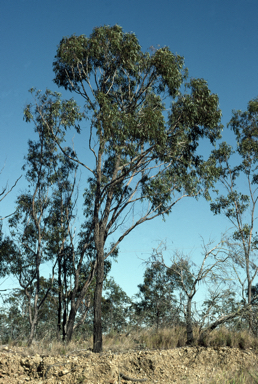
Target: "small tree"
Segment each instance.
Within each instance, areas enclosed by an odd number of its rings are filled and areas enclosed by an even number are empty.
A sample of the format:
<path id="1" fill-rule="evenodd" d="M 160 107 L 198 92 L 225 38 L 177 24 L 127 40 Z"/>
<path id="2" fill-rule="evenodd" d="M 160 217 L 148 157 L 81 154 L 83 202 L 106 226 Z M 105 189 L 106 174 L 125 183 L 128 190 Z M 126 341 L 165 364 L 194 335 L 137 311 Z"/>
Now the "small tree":
<path id="1" fill-rule="evenodd" d="M 125 330 L 127 325 L 127 320 L 129 308 L 131 301 L 127 295 L 115 281 L 112 277 L 106 279 L 104 286 L 104 292 L 102 304 L 103 312 L 102 310 L 103 322 L 103 328 L 106 332 L 110 332 L 114 331 L 117 332 L 121 332 Z"/>
<path id="2" fill-rule="evenodd" d="M 190 259 L 184 255 L 176 252 L 171 260 L 172 265 L 165 264 L 162 251 L 157 248 L 153 253 L 150 262 L 155 264 L 157 263 L 166 268 L 169 276 L 174 278 L 174 281 L 178 288 L 182 289 L 187 298 L 187 304 L 185 313 L 187 336 L 187 344 L 192 344 L 194 340 L 193 333 L 192 310 L 192 301 L 197 291 L 197 284 L 207 281 L 209 279 L 214 280 L 219 279 L 219 274 L 215 272 L 220 266 L 221 264 L 226 263 L 229 257 L 227 250 L 222 246 L 223 242 L 209 249 L 211 242 L 207 246 L 203 244 L 204 252 L 204 257 L 201 266 L 194 273 L 193 268 L 194 264 L 190 262 Z M 205 266 L 208 258 L 213 258 L 213 263 L 209 265 Z"/>
<path id="3" fill-rule="evenodd" d="M 133 305 L 136 316 L 140 316 L 148 326 L 153 326 L 155 323 L 157 331 L 161 327 L 163 327 L 176 321 L 176 299 L 173 293 L 175 287 L 173 277 L 169 276 L 165 267 L 159 263 L 153 263 L 148 267 L 147 267 L 144 273 L 144 283 L 138 285 L 139 293 L 134 296 L 136 300 Z"/>
<path id="4" fill-rule="evenodd" d="M 246 281 L 240 281 L 240 275 L 238 278 L 243 288 L 243 300 L 246 301 L 244 285 L 247 283 L 247 303 L 251 305 L 252 299 L 252 285 L 256 276 L 258 271 L 257 252 L 258 239 L 255 230 L 256 210 L 258 195 L 257 190 L 258 178 L 257 166 L 258 164 L 258 145 L 257 141 L 258 133 L 258 97 L 248 103 L 248 107 L 246 112 L 238 111 L 233 111 L 233 116 L 228 125 L 233 131 L 235 135 L 237 144 L 236 152 L 228 145 L 225 142 L 221 144 L 218 150 L 214 150 L 212 155 L 220 168 L 220 181 L 225 190 L 225 194 L 221 194 L 211 205 L 211 209 L 214 214 L 224 214 L 234 226 L 233 238 L 234 242 L 231 241 L 232 251 L 232 256 L 237 264 L 242 266 L 245 269 Z M 231 166 L 231 159 L 234 154 L 237 154 L 237 161 L 239 162 L 237 166 Z M 249 322 L 249 329 L 252 330 L 252 316 L 250 311 Z M 243 188 L 245 179 L 247 188 Z"/>
<path id="5" fill-rule="evenodd" d="M 70 172 L 69 165 L 64 163 L 60 170 L 60 177 L 57 181 L 52 194 L 49 206 L 49 212 L 48 217 L 44 218 L 47 225 L 47 235 L 45 252 L 48 258 L 53 261 L 57 259 L 57 281 L 54 282 L 58 285 L 57 328 L 57 338 L 60 338 L 61 330 L 63 335 L 63 340 L 65 339 L 67 322 L 68 280 L 73 274 L 71 268 L 72 261 L 71 258 L 70 235 L 71 229 L 71 221 L 74 220 L 75 216 L 74 212 L 76 201 L 72 201 L 72 198 L 75 186 L 76 178 L 74 177 L 73 183 L 69 180 Z"/>
<path id="6" fill-rule="evenodd" d="M 6 317 L 2 325 L 7 331 L 4 337 L 5 339 L 20 340 L 28 339 L 30 334 L 30 324 L 28 320 L 29 312 L 29 305 L 27 296 L 24 289 L 20 288 L 12 291 L 4 297 L 3 301 L 5 310 Z M 41 277 L 40 280 L 39 301 L 40 303 L 48 291 L 47 298 L 40 307 L 34 336 L 41 339 L 46 338 L 50 340 L 56 335 L 56 310 L 58 299 L 58 292 L 56 284 L 52 284 L 52 280 Z M 34 297 L 37 286 L 36 280 L 29 288 L 31 296 Z"/>
<path id="7" fill-rule="evenodd" d="M 212 287 L 208 287 L 208 294 L 202 305 L 203 310 L 201 316 L 202 320 L 200 326 L 201 331 L 206 325 L 208 329 L 211 323 L 212 325 L 216 320 L 221 318 L 226 315 L 234 313 L 238 310 L 240 302 L 236 298 L 236 293 L 234 289 L 234 285 L 223 287 L 221 282 L 221 284 L 216 286 L 214 290 Z M 225 323 L 225 325 L 233 330 L 239 329 L 241 320 L 241 317 L 234 317 Z"/>

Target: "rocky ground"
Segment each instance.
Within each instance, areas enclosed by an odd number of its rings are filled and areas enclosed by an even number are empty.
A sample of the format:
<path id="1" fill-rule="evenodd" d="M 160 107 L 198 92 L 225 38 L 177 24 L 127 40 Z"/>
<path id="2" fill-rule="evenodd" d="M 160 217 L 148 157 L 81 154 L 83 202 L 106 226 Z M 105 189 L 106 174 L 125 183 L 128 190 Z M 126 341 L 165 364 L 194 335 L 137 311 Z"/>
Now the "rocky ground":
<path id="1" fill-rule="evenodd" d="M 258 364 L 258 355 L 251 350 L 242 350 L 226 347 L 216 348 L 194 347 L 185 347 L 168 350 L 149 350 L 121 352 L 117 353 L 110 351 L 100 354 L 95 354 L 88 350 L 77 350 L 64 356 L 37 355 L 31 356 L 26 355 L 24 348 L 0 346 L 0 383 L 11 384 L 21 384 L 29 382 L 45 384 L 70 383 L 101 384 L 136 383 L 140 382 L 151 383 L 206 383 L 223 372 L 232 372 L 247 367 L 251 369 Z"/>

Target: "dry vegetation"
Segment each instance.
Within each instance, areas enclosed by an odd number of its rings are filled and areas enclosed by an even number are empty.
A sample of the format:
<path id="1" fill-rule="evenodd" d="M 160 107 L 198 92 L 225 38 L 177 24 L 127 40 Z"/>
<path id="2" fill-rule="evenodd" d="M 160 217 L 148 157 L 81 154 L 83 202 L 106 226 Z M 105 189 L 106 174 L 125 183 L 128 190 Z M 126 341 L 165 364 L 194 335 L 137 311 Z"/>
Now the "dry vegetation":
<path id="1" fill-rule="evenodd" d="M 121 376 L 120 369 L 130 377 L 139 378 L 145 378 L 146 383 L 170 383 L 174 382 L 195 383 L 233 383 L 237 384 L 258 383 L 258 339 L 252 336 L 246 331 L 230 331 L 224 327 L 214 331 L 205 339 L 205 346 L 194 345 L 187 348 L 185 329 L 178 327 L 172 329 L 148 330 L 133 332 L 127 336 L 114 333 L 104 336 L 104 351 L 101 355 L 91 353 L 92 339 L 86 339 L 73 340 L 70 344 L 66 345 L 58 341 L 42 340 L 34 343 L 29 349 L 24 341 L 17 342 L 11 341 L 5 346 L 0 346 L 0 383 L 25 383 L 29 381 L 36 383 L 113 383 L 126 383 L 130 381 Z M 69 370 L 65 363 L 77 359 L 76 370 Z M 20 364 L 22 369 L 16 371 L 11 367 L 15 364 Z M 86 361 L 88 372 L 84 374 Z M 195 336 L 197 341 L 198 332 L 195 328 Z M 48 377 L 45 376 L 48 369 Z M 77 370 L 77 374 L 73 373 Z"/>

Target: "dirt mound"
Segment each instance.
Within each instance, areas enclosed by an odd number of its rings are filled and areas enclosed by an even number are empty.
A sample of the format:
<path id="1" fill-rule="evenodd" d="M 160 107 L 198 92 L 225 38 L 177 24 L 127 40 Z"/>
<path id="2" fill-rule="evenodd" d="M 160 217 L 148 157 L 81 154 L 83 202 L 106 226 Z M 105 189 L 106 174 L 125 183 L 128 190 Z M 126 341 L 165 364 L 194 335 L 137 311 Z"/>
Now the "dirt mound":
<path id="1" fill-rule="evenodd" d="M 0 383 L 11 384 L 20 384 L 29 382 L 45 384 L 70 383 L 91 384 L 113 384 L 134 382 L 157 383 L 179 383 L 183 382 L 196 383 L 206 383 L 224 370 L 236 371 L 246 367 L 257 367 L 258 357 L 252 350 L 243 351 L 238 349 L 225 347 L 217 348 L 193 347 L 186 347 L 169 350 L 157 350 L 131 351 L 116 353 L 110 351 L 100 354 L 95 354 L 88 350 L 77 350 L 65 356 L 53 356 L 45 355 L 25 356 L 23 348 L 11 348 L 5 347 L 0 349 Z"/>

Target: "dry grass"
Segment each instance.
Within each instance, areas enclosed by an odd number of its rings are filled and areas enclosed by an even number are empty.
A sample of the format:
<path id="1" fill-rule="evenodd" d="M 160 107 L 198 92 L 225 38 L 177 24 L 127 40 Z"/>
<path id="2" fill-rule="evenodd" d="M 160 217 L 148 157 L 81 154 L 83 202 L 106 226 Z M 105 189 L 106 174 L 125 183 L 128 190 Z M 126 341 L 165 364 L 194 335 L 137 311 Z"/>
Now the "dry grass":
<path id="1" fill-rule="evenodd" d="M 258 370 L 255 370 L 252 368 L 248 369 L 245 369 L 237 372 L 225 371 L 224 371 L 222 375 L 218 376 L 210 381 L 209 384 L 254 384 L 258 383 Z"/>
<path id="2" fill-rule="evenodd" d="M 148 329 L 133 332 L 128 336 L 124 334 L 113 333 L 103 336 L 104 351 L 112 350 L 117 352 L 120 351 L 142 349 L 170 349 L 186 345 L 186 329 L 180 326 L 157 330 L 153 329 Z M 30 348 L 26 347 L 26 342 L 9 342 L 10 349 L 15 346 L 24 347 L 24 351 L 28 355 L 42 354 L 55 356 L 59 355 L 68 355 L 74 351 L 84 350 L 88 350 L 92 348 L 93 341 L 91 337 L 86 340 L 82 338 L 78 340 L 74 340 L 67 345 L 59 341 L 42 340 L 34 342 Z M 213 347 L 220 347 L 224 346 L 245 349 L 251 349 L 258 354 L 258 338 L 251 335 L 246 330 L 242 331 L 234 331 L 230 330 L 225 327 L 221 327 L 208 335 L 205 340 L 206 346 Z M 221 375 L 210 381 L 210 384 L 251 384 L 258 383 L 258 370 L 251 368 L 237 372 L 231 372 L 227 370 Z M 199 335 L 197 327 L 194 330 L 195 346 Z"/>
<path id="3" fill-rule="evenodd" d="M 186 331 L 184 327 L 180 326 L 175 326 L 170 328 L 164 328 L 157 331 L 155 328 L 151 329 L 144 329 L 133 332 L 128 336 L 114 332 L 103 336 L 103 347 L 104 351 L 109 350 L 114 350 L 119 351 L 133 349 L 168 349 L 186 346 Z M 239 331 L 234 331 L 230 330 L 225 327 L 222 327 L 208 334 L 205 340 L 205 346 L 210 347 L 220 347 L 225 346 L 243 349 L 247 349 L 251 348 L 258 352 L 258 338 L 249 334 L 247 330 Z M 75 340 L 68 344 L 54 340 L 43 340 L 35 341 L 30 348 L 26 347 L 26 341 L 20 341 L 17 343 L 10 341 L 9 346 L 17 346 L 26 348 L 28 354 L 32 355 L 36 353 L 40 354 L 63 355 L 70 354 L 73 350 L 84 349 L 91 349 L 93 343 L 92 336 L 86 340 L 83 338 Z M 199 335 L 197 327 L 194 330 L 194 345 L 198 345 L 198 337 Z"/>
<path id="4" fill-rule="evenodd" d="M 104 337 L 104 349 L 118 350 L 139 348 L 140 349 L 168 349 L 185 346 L 187 341 L 185 328 L 181 327 L 170 327 L 172 328 L 161 329 L 158 331 L 155 329 L 142 330 L 131 334 L 129 338 L 122 335 L 112 334 Z M 258 338 L 251 336 L 247 330 L 241 331 L 232 331 L 224 327 L 222 327 L 210 333 L 206 338 L 206 346 L 215 347 L 220 347 L 224 346 L 243 349 L 251 349 L 258 353 Z M 258 367 L 255 371 L 251 366 L 250 369 L 246 369 L 238 372 L 229 371 L 228 369 L 221 375 L 212 380 L 209 384 L 253 384 L 258 383 Z M 196 346 L 199 334 L 197 327 L 194 331 L 195 344 Z"/>
<path id="5" fill-rule="evenodd" d="M 17 343 L 10 341 L 8 345 L 10 349 L 17 347 L 21 347 L 18 349 L 24 349 L 24 354 L 26 355 L 33 356 L 37 354 L 42 355 L 61 356 L 68 355 L 74 351 L 83 350 L 87 350 L 92 347 L 92 340 L 82 341 L 72 341 L 68 345 L 60 341 L 55 341 L 57 340 L 51 341 L 41 340 L 35 342 L 28 348 L 26 344 L 26 341 L 22 342 L 21 341 Z"/>
<path id="6" fill-rule="evenodd" d="M 225 327 L 221 327 L 220 329 L 215 330 L 208 336 L 206 341 L 208 345 L 212 347 L 225 346 L 243 349 L 247 349 L 251 348 L 258 351 L 258 338 L 251 335 L 248 330 L 236 331 L 231 331 Z"/>
<path id="7" fill-rule="evenodd" d="M 139 332 L 132 334 L 131 339 L 132 343 L 131 348 L 138 347 L 153 349 L 167 349 L 186 346 L 187 339 L 185 328 L 177 326 L 179 327 L 174 327 L 157 330 L 153 329 L 143 330 Z M 258 351 L 258 338 L 251 335 L 247 330 L 235 331 L 230 330 L 225 327 L 222 327 L 210 333 L 205 339 L 205 346 L 210 347 L 220 347 L 224 346 L 245 349 L 251 348 L 256 351 Z M 198 345 L 198 341 L 199 333 L 198 328 L 194 328 L 194 341 L 193 345 Z M 121 340 L 125 342 L 122 335 Z"/>

